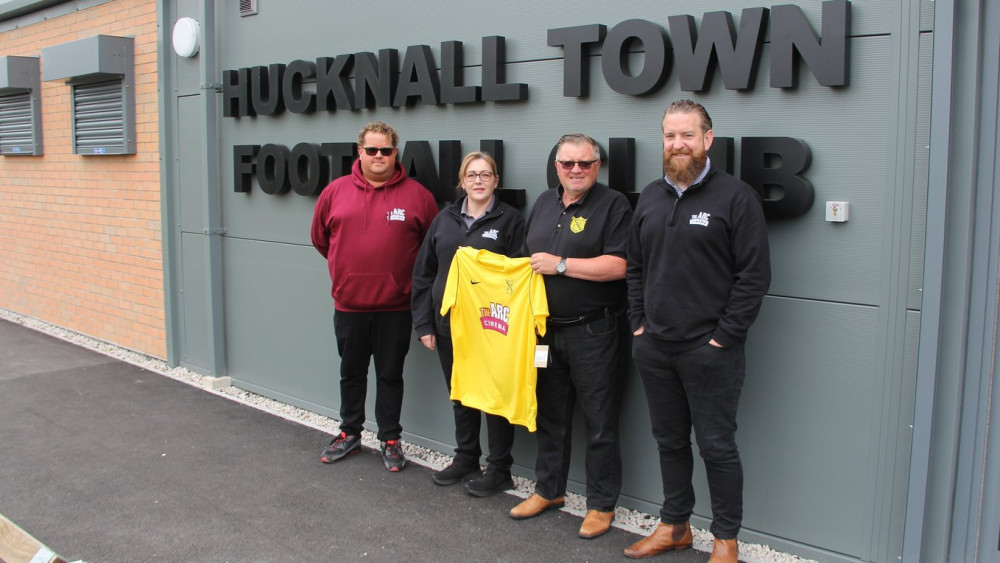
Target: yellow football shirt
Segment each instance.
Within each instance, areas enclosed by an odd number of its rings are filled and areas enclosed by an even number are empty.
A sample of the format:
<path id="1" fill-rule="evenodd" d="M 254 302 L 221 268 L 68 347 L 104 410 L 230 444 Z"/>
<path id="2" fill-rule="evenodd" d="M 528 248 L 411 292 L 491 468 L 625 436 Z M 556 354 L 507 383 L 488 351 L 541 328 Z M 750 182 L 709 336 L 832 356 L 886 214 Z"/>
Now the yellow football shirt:
<path id="1" fill-rule="evenodd" d="M 537 375 L 533 360 L 537 334 L 544 335 L 548 309 L 543 278 L 532 271 L 529 258 L 510 258 L 485 250 L 462 247 L 456 253 L 449 270 L 440 315 L 451 313 L 450 321 L 454 358 L 451 380 L 451 399 L 481 411 L 505 417 L 512 423 L 524 426 L 533 433 L 536 428 L 537 403 L 535 394 Z"/>

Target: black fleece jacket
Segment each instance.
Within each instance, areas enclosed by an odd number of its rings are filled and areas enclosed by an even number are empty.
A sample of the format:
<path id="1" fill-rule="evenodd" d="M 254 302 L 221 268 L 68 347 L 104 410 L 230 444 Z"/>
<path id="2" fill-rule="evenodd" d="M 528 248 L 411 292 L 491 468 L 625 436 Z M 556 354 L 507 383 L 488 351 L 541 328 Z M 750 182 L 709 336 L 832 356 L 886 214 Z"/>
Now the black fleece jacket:
<path id="1" fill-rule="evenodd" d="M 676 351 L 696 348 L 714 339 L 725 348 L 744 342 L 749 328 L 758 315 L 763 298 L 770 286 L 770 261 L 767 231 L 759 196 L 754 189 L 739 179 L 712 167 L 703 181 L 686 189 L 681 197 L 662 177 L 643 188 L 635 209 L 628 249 L 627 279 L 630 321 L 633 331 L 643 325 L 645 335 L 659 340 Z"/>
<path id="2" fill-rule="evenodd" d="M 439 314 L 448 273 L 456 250 L 463 246 L 486 250 L 510 257 L 519 257 L 523 245 L 524 231 L 524 219 L 518 210 L 496 198 L 493 210 L 479 217 L 468 229 L 461 215 L 464 196 L 437 214 L 433 221 L 419 251 L 413 271 L 411 302 L 414 329 L 418 337 L 430 334 L 442 334 L 450 337 L 450 326 L 447 318 Z"/>

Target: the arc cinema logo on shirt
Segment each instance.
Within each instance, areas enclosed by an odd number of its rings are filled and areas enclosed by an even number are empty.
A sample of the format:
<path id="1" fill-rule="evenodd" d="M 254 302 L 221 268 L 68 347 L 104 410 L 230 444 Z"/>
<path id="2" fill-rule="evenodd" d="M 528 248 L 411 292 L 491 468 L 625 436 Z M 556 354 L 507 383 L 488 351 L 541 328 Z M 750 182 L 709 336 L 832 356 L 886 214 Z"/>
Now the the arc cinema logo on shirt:
<path id="1" fill-rule="evenodd" d="M 392 210 L 387 212 L 387 221 L 405 221 L 405 216 L 406 214 L 405 209 L 399 208 L 393 208 Z"/>
<path id="2" fill-rule="evenodd" d="M 487 330 L 493 330 L 505 336 L 508 334 L 509 326 L 510 307 L 497 303 L 491 302 L 489 307 L 480 307 L 480 313 L 481 317 L 480 319 L 482 327 Z"/>
<path id="3" fill-rule="evenodd" d="M 498 230 L 494 228 L 483 232 L 482 237 L 485 238 L 489 238 L 493 240 L 497 240 L 499 235 Z"/>
<path id="4" fill-rule="evenodd" d="M 692 215 L 689 224 L 694 225 L 699 225 L 704 227 L 708 227 L 709 225 L 710 214 L 705 212 L 700 212 L 696 215 Z"/>

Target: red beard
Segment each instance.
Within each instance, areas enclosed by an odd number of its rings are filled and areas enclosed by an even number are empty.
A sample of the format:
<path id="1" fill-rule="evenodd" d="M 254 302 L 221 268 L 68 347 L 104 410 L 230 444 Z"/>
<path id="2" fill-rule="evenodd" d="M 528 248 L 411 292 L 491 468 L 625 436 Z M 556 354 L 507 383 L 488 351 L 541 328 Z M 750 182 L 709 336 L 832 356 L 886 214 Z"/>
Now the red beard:
<path id="1" fill-rule="evenodd" d="M 704 169 L 707 161 L 707 153 L 703 152 L 699 154 L 695 154 L 687 150 L 682 150 L 669 153 L 664 153 L 663 160 L 663 165 L 664 175 L 673 183 L 681 187 L 685 188 L 691 185 L 698 177 Z M 676 154 L 683 154 L 692 155 L 687 161 L 672 158 Z"/>

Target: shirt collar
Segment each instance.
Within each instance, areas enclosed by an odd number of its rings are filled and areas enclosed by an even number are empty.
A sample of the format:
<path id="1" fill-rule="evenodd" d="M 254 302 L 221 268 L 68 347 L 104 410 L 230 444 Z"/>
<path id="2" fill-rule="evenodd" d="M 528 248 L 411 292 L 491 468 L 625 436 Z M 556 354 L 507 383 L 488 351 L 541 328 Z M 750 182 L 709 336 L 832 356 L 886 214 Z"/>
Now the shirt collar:
<path id="1" fill-rule="evenodd" d="M 704 169 L 691 185 L 692 186 L 696 185 L 705 179 L 711 166 L 711 161 L 709 157 L 706 157 L 706 163 Z M 664 179 L 668 185 L 670 185 L 675 191 L 680 198 L 684 190 L 675 184 L 664 174 Z"/>
<path id="2" fill-rule="evenodd" d="M 468 198 L 467 196 L 462 200 L 462 204 L 460 213 L 463 218 L 476 219 L 468 214 Z M 496 201 L 496 194 L 494 193 L 486 209 L 482 215 L 485 215 L 491 212 L 494 208 Z"/>

